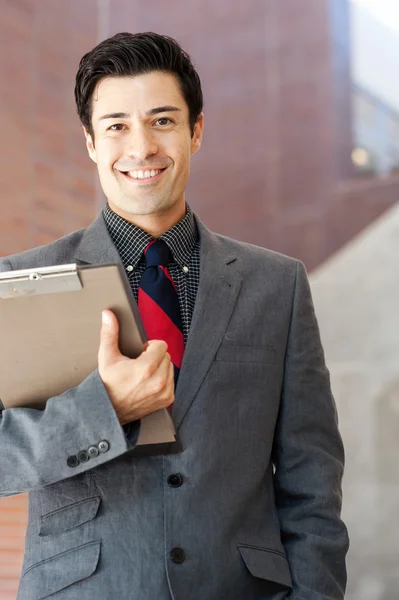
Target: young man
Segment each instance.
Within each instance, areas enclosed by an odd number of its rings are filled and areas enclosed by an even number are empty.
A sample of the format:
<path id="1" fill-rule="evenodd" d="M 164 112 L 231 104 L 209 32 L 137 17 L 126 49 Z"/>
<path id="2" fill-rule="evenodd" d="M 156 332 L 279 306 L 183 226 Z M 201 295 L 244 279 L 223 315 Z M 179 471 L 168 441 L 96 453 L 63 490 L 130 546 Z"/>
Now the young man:
<path id="1" fill-rule="evenodd" d="M 118 323 L 112 312 L 104 311 L 97 371 L 71 391 L 49 400 L 44 411 L 20 408 L 4 410 L 0 422 L 0 487 L 3 496 L 29 491 L 30 507 L 25 558 L 18 599 L 25 600 L 53 597 L 62 600 L 124 599 L 151 600 L 337 600 L 345 597 L 347 532 L 340 518 L 343 451 L 305 268 L 296 260 L 209 232 L 184 202 L 191 157 L 200 147 L 203 131 L 201 82 L 186 53 L 170 38 L 154 34 L 123 33 L 104 41 L 81 59 L 74 93 L 90 156 L 95 163 L 108 204 L 89 229 L 73 233 L 52 244 L 1 260 L 0 271 L 75 262 L 86 263 L 122 262 L 138 303 L 151 343 L 137 360 L 126 359 L 118 350 Z M 173 403 L 172 413 L 183 448 L 181 453 L 141 458 L 132 455 L 143 416 Z"/>

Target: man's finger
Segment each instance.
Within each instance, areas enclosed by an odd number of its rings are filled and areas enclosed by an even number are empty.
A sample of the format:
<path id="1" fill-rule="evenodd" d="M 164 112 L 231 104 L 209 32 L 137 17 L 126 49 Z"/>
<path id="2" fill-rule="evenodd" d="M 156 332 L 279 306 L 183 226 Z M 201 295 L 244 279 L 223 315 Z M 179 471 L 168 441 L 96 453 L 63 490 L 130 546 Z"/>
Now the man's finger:
<path id="1" fill-rule="evenodd" d="M 102 324 L 100 338 L 100 344 L 98 356 L 99 367 L 102 367 L 113 361 L 120 356 L 120 353 L 118 345 L 119 325 L 116 317 L 112 311 L 108 310 L 104 310 L 102 313 Z"/>
<path id="2" fill-rule="evenodd" d="M 167 345 L 165 342 L 157 340 L 150 344 L 144 352 L 136 359 L 142 366 L 146 365 L 150 368 L 150 372 L 155 374 L 158 370 L 162 368 L 163 363 L 169 364 L 171 359 L 170 355 L 167 351 Z"/>
<path id="3" fill-rule="evenodd" d="M 150 340 L 146 343 L 148 343 L 148 347 L 154 346 L 156 347 L 161 346 L 161 347 L 165 346 L 166 351 L 168 347 L 166 342 L 162 340 Z"/>
<path id="4" fill-rule="evenodd" d="M 158 340 L 150 340 L 147 347 L 144 351 L 139 358 L 142 357 L 144 361 L 151 360 L 149 361 L 154 361 L 158 364 L 161 362 L 167 352 L 168 346 L 164 341 Z"/>

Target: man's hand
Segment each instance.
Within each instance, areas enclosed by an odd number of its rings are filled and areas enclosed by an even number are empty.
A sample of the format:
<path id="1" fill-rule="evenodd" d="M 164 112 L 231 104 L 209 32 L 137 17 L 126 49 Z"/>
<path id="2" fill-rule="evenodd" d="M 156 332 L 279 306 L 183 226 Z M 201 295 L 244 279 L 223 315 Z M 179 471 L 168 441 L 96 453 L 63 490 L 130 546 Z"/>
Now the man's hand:
<path id="1" fill-rule="evenodd" d="M 174 370 L 170 355 L 167 351 L 167 344 L 163 341 L 149 341 L 147 347 L 137 359 L 131 359 L 121 354 L 118 345 L 119 326 L 116 316 L 109 310 L 104 310 L 103 315 L 100 346 L 98 356 L 98 370 L 121 424 L 125 424 L 140 419 L 149 414 L 172 404 L 174 400 Z"/>

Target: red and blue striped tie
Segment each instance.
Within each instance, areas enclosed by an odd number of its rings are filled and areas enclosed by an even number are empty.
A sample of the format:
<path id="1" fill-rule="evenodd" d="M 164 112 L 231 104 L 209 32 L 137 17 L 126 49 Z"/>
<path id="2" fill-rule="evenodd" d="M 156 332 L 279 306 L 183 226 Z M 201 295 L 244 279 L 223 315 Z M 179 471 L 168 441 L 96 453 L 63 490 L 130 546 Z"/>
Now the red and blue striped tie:
<path id="1" fill-rule="evenodd" d="M 184 337 L 179 302 L 175 285 L 167 268 L 168 262 L 171 258 L 171 253 L 166 243 L 160 238 L 149 243 L 144 250 L 145 260 L 145 269 L 140 280 L 138 292 L 138 307 L 141 315 L 148 339 L 164 340 L 168 345 L 168 350 L 173 364 L 176 384 L 184 353 Z"/>

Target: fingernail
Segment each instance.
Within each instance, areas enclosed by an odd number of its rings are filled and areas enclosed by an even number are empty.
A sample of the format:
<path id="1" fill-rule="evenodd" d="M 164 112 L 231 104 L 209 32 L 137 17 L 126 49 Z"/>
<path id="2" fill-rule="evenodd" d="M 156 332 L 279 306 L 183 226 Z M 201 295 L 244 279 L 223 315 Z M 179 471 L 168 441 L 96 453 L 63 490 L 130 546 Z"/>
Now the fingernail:
<path id="1" fill-rule="evenodd" d="M 102 313 L 102 323 L 105 325 L 111 325 L 111 319 L 108 313 L 104 311 Z"/>

